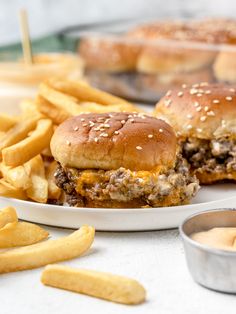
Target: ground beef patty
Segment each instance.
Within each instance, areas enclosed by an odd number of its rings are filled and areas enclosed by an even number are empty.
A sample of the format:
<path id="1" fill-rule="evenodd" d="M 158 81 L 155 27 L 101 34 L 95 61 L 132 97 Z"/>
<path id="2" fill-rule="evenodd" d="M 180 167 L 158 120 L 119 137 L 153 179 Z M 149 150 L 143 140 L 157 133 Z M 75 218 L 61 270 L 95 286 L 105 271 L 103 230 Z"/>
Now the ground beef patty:
<path id="1" fill-rule="evenodd" d="M 213 173 L 217 172 L 230 173 L 236 170 L 236 140 L 225 138 L 218 139 L 208 140 L 193 138 L 188 138 L 186 141 L 182 142 L 182 154 L 187 160 L 191 166 L 193 170 L 200 172 L 204 172 Z"/>
<path id="2" fill-rule="evenodd" d="M 172 205 L 187 203 L 196 193 L 199 187 L 196 177 L 189 174 L 189 167 L 184 159 L 178 156 L 175 168 L 164 173 L 141 171 L 135 172 L 121 167 L 116 170 L 79 170 L 72 168 L 63 168 L 59 165 L 55 175 L 57 185 L 65 191 L 67 196 L 67 202 L 72 206 L 86 206 L 88 199 L 91 207 L 91 200 L 96 202 L 107 200 L 123 202 L 129 202 L 134 200 L 141 199 L 144 206 L 146 205 L 153 206 L 165 206 L 165 202 Z"/>

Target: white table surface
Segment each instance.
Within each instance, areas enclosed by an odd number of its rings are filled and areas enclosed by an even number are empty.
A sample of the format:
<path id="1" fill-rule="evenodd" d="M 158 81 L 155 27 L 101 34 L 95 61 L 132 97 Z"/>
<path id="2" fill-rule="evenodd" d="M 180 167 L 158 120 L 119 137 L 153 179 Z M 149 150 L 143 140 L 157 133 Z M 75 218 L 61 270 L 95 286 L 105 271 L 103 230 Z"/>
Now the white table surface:
<path id="1" fill-rule="evenodd" d="M 147 291 L 147 300 L 144 304 L 136 306 L 127 306 L 113 303 L 74 293 L 45 286 L 41 284 L 40 279 L 42 268 L 14 273 L 0 275 L 0 314 L 62 314 L 79 313 L 94 314 L 98 313 L 107 314 L 124 314 L 129 313 L 155 314 L 186 314 L 231 314 L 236 313 L 236 296 L 218 293 L 206 289 L 196 284 L 191 278 L 186 265 L 182 244 L 177 230 L 167 230 L 165 231 L 119 233 L 97 232 L 93 246 L 85 256 L 63 263 L 71 266 L 105 271 L 132 277 L 139 280 L 145 287 Z M 53 238 L 66 235 L 72 231 L 68 230 L 46 227 Z"/>

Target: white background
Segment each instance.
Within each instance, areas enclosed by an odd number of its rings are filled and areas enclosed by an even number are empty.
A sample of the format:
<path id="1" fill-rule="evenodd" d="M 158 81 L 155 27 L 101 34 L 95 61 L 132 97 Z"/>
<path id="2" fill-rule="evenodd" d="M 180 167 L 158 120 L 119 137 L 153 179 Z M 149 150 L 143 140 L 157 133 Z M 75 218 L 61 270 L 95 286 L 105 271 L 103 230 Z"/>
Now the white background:
<path id="1" fill-rule="evenodd" d="M 49 32 L 60 29 L 66 26 L 80 23 L 105 20 L 110 20 L 116 18 L 139 17 L 191 17 L 217 15 L 236 16 L 236 0 L 142 0 L 24 0 L 0 0 L 0 44 L 13 41 L 20 38 L 17 13 L 20 8 L 27 8 L 29 15 L 31 34 L 36 37 Z"/>

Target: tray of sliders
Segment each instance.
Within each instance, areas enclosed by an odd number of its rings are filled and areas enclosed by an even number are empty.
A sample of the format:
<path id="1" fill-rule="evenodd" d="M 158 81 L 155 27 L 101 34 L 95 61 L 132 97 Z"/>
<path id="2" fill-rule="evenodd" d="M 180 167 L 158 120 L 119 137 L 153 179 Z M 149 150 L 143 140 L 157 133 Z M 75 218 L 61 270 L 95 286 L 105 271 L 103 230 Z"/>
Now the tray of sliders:
<path id="1" fill-rule="evenodd" d="M 55 78 L 51 78 L 41 83 L 35 98 L 21 101 L 18 106 L 5 106 L 1 102 L 0 145 L 1 158 L 0 169 L 0 201 L 2 206 L 13 206 L 17 208 L 19 217 L 24 220 L 61 227 L 76 228 L 84 224 L 93 225 L 97 230 L 118 231 L 131 231 L 175 228 L 190 214 L 219 207 L 234 207 L 236 202 L 235 181 L 236 165 L 235 127 L 236 109 L 236 92 L 234 87 L 222 84 L 200 83 L 192 85 L 186 84 L 177 90 L 169 91 L 160 101 L 153 112 L 146 112 L 140 107 L 106 92 L 93 88 L 84 81 Z"/>
<path id="2" fill-rule="evenodd" d="M 206 18 L 195 20 L 141 20 L 119 21 L 111 23 L 92 26 L 83 29 L 74 27 L 65 30 L 62 35 L 68 38 L 77 40 L 78 52 L 85 62 L 86 75 L 92 85 L 123 97 L 144 102 L 154 102 L 162 96 L 167 90 L 175 88 L 185 84 L 193 84 L 199 82 L 219 82 L 236 83 L 235 73 L 236 65 L 236 20 L 223 18 Z"/>

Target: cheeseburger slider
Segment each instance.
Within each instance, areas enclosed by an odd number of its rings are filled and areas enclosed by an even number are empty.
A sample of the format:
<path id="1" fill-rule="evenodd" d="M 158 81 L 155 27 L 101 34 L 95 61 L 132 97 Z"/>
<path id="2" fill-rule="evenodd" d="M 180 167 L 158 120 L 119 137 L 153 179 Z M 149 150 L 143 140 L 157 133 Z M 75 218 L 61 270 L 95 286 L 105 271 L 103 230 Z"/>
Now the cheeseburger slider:
<path id="1" fill-rule="evenodd" d="M 198 182 L 195 176 L 190 175 L 187 163 L 177 153 L 176 137 L 172 129 L 168 124 L 161 120 L 141 114 L 133 113 L 110 113 L 98 114 L 83 114 L 69 119 L 57 128 L 51 142 L 51 150 L 54 157 L 58 162 L 58 168 L 55 174 L 55 179 L 58 186 L 64 190 L 67 196 L 67 201 L 71 206 L 117 208 L 141 207 L 146 206 L 170 206 L 188 203 L 198 190 Z"/>
<path id="2" fill-rule="evenodd" d="M 183 85 L 180 89 L 167 92 L 157 105 L 155 112 L 156 116 L 168 122 L 175 130 L 182 148 L 182 155 L 189 163 L 193 172 L 203 184 L 210 184 L 225 179 L 236 180 L 236 90 L 234 87 L 221 84 L 209 84 L 204 82 L 190 86 Z"/>

